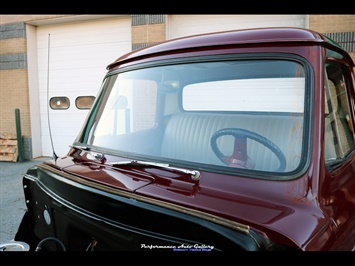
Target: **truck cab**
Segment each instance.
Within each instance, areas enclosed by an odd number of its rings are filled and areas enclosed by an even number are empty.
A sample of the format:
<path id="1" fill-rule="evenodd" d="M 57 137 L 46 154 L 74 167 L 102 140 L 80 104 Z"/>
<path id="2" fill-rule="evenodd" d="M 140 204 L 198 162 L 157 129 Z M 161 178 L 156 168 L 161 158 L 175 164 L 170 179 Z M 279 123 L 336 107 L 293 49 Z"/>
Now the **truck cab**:
<path id="1" fill-rule="evenodd" d="M 23 179 L 27 210 L 14 240 L 29 243 L 31 250 L 110 251 L 192 251 L 209 252 L 232 251 L 308 251 L 355 250 L 355 220 L 354 63 L 351 57 L 335 42 L 321 34 L 307 29 L 278 27 L 218 32 L 175 39 L 128 53 L 109 64 L 99 92 L 80 132 L 65 156 L 51 159 L 28 170 Z"/>

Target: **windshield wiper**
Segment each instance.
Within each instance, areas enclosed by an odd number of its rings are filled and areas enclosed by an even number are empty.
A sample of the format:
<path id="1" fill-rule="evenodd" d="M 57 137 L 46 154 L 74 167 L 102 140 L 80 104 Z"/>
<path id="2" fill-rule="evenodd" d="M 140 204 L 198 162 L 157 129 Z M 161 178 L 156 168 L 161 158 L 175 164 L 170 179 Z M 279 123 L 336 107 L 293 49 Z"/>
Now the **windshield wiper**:
<path id="1" fill-rule="evenodd" d="M 89 151 L 90 149 L 90 148 L 86 146 L 76 145 L 69 145 L 69 147 L 79 149 L 85 151 Z"/>
<path id="2" fill-rule="evenodd" d="M 192 179 L 195 180 L 199 180 L 200 176 L 200 172 L 196 170 L 190 170 L 182 168 L 174 167 L 173 167 L 168 164 L 153 162 L 144 161 L 132 160 L 128 160 L 130 161 L 114 162 L 109 164 L 112 166 L 126 165 L 141 166 L 153 166 L 170 170 L 173 170 L 181 172 L 188 174 L 190 174 Z"/>

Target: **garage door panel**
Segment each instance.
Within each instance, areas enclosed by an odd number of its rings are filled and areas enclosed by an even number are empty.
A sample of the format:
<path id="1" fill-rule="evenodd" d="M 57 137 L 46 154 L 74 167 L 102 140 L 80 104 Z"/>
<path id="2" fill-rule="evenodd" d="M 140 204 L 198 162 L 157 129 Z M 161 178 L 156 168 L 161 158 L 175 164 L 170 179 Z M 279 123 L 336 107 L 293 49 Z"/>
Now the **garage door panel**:
<path id="1" fill-rule="evenodd" d="M 121 41 L 127 41 L 126 36 L 130 36 L 130 19 L 128 15 L 127 18 L 120 18 L 101 20 L 96 20 L 78 23 L 59 24 L 57 25 L 43 26 L 38 29 L 39 34 L 37 38 L 38 42 L 38 49 L 47 49 L 48 37 L 50 34 L 50 39 L 51 47 L 63 47 L 83 45 L 83 46 L 114 42 L 118 43 Z"/>
<path id="2" fill-rule="evenodd" d="M 43 156 L 52 156 L 51 143 L 44 139 L 49 138 L 48 118 L 47 114 L 48 106 L 48 100 L 52 97 L 64 96 L 70 99 L 70 107 L 66 110 L 53 110 L 49 108 L 52 135 L 56 137 L 56 153 L 66 154 L 68 147 L 77 136 L 89 110 L 81 110 L 75 107 L 75 99 L 80 96 L 96 96 L 106 72 L 106 66 L 123 54 L 131 51 L 131 45 L 130 16 L 121 16 L 116 18 L 64 24 L 42 26 L 37 29 L 37 50 L 40 112 L 41 128 L 42 150 Z"/>
<path id="3" fill-rule="evenodd" d="M 85 109 L 80 109 L 76 107 L 75 102 L 75 101 L 77 97 L 85 96 L 89 96 L 96 97 L 96 95 L 92 92 L 83 92 L 79 95 L 71 97 L 64 96 L 62 96 L 68 94 L 65 92 L 61 92 L 63 93 L 58 93 L 55 95 L 49 95 L 49 100 L 53 97 L 66 97 L 69 99 L 70 105 L 68 109 L 53 109 L 49 107 L 50 115 L 51 113 L 51 116 L 54 111 L 55 115 L 63 116 L 70 115 L 75 115 L 79 113 L 89 111 Z M 43 115 L 47 116 L 47 95 L 42 95 L 43 100 L 40 104 L 40 108 L 41 110 L 40 114 Z"/>
<path id="4" fill-rule="evenodd" d="M 76 47 L 72 49 L 70 47 L 55 50 L 51 49 L 49 57 L 43 54 L 38 59 L 41 68 L 37 70 L 47 73 L 48 69 L 48 60 L 49 62 L 49 69 L 51 72 L 62 69 L 92 68 L 93 67 L 106 69 L 106 66 L 115 61 L 118 57 L 127 52 L 127 50 L 121 50 L 113 46 L 119 44 L 112 44 L 110 45 L 107 44 L 93 47 Z M 128 41 L 124 46 L 129 47 L 130 45 Z"/>
<path id="5" fill-rule="evenodd" d="M 50 74 L 49 83 L 49 87 L 50 95 L 54 96 L 58 96 L 58 94 L 69 93 L 67 96 L 73 95 L 69 92 L 78 91 L 74 94 L 81 95 L 85 92 L 85 95 L 88 91 L 93 92 L 95 96 L 101 84 L 103 77 L 106 72 L 101 69 L 94 68 L 88 69 L 83 68 L 81 73 L 75 71 L 69 70 L 58 71 Z M 47 77 L 43 78 L 40 84 L 41 89 L 40 92 L 44 93 L 46 98 L 47 88 Z M 94 73 L 90 76 L 90 72 Z M 41 76 L 45 76 L 45 72 L 44 74 Z"/>
<path id="6" fill-rule="evenodd" d="M 52 71 L 62 68 L 76 68 L 80 67 L 101 66 L 105 67 L 109 64 L 115 60 L 121 55 L 116 47 L 112 47 L 115 45 L 120 46 L 120 44 L 110 44 L 102 44 L 95 46 L 68 47 L 66 47 L 55 49 L 50 48 L 50 53 L 49 57 L 50 69 Z M 48 55 L 42 53 L 42 57 L 38 58 L 41 65 L 40 71 L 47 71 L 48 67 Z M 125 45 L 127 47 L 131 45 L 128 41 Z"/>
<path id="7" fill-rule="evenodd" d="M 84 123 L 77 123 L 77 121 L 84 122 L 87 116 L 87 111 L 85 111 L 81 110 L 82 114 L 81 115 L 75 114 L 71 114 L 71 113 L 64 110 L 60 111 L 56 111 L 50 110 L 50 114 L 49 118 L 51 126 L 52 129 L 57 128 L 69 129 L 69 131 L 73 128 L 81 128 L 83 124 Z M 48 126 L 48 119 L 47 114 L 42 114 L 41 116 L 43 123 L 47 128 Z M 57 131 L 51 133 L 54 134 L 58 134 L 59 136 L 63 132 L 55 130 Z M 61 114 L 57 113 L 59 112 L 63 112 Z M 44 133 L 47 132 L 45 129 Z"/>
<path id="8" fill-rule="evenodd" d="M 73 139 L 70 138 L 72 137 L 63 137 L 57 138 L 56 136 L 52 136 L 53 144 L 55 152 L 59 157 L 65 156 L 68 152 L 70 148 L 70 144 L 69 146 L 68 143 L 73 143 Z M 49 135 L 43 137 L 42 143 L 43 147 L 43 153 L 48 154 L 45 156 L 50 156 L 53 154 L 51 142 L 51 139 Z"/>
<path id="9" fill-rule="evenodd" d="M 49 118 L 50 122 L 50 130 L 49 132 L 48 119 L 47 115 L 41 115 L 42 121 L 43 123 L 41 132 L 43 149 L 47 156 L 51 155 L 51 147 L 46 146 L 51 145 L 50 140 L 50 132 L 51 130 L 52 139 L 55 146 L 56 154 L 59 156 L 64 156 L 69 150 L 68 146 L 72 144 L 79 133 L 86 118 L 86 115 L 76 116 L 71 115 L 67 112 L 59 115 L 55 114 L 51 109 Z"/>

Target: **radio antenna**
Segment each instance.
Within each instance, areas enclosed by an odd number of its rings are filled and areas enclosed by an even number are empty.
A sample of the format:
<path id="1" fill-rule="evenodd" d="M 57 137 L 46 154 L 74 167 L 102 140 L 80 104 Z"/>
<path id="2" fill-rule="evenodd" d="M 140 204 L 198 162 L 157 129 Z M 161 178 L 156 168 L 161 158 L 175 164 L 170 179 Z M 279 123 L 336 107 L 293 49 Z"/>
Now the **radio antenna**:
<path id="1" fill-rule="evenodd" d="M 52 136 L 51 129 L 50 121 L 49 110 L 49 104 L 50 106 L 49 97 L 49 71 L 50 53 L 50 34 L 48 34 L 48 58 L 47 75 L 47 114 L 48 122 L 49 132 L 52 149 L 53 155 L 53 159 L 56 160 L 59 158 L 55 152 Z"/>

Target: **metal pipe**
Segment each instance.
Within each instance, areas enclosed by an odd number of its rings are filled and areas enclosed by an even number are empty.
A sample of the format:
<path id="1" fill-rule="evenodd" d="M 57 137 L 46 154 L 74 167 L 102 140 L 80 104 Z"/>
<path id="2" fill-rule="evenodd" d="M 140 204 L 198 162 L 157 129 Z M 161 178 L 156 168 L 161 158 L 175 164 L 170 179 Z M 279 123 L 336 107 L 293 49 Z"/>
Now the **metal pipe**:
<path id="1" fill-rule="evenodd" d="M 19 109 L 15 109 L 16 123 L 17 142 L 18 156 L 18 160 L 19 162 L 23 162 L 24 161 L 23 154 L 23 148 L 22 135 L 21 128 L 20 115 L 20 111 Z"/>

